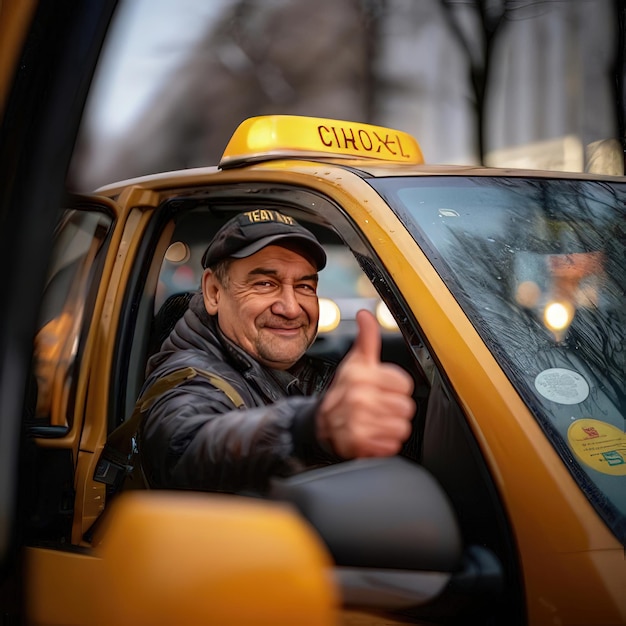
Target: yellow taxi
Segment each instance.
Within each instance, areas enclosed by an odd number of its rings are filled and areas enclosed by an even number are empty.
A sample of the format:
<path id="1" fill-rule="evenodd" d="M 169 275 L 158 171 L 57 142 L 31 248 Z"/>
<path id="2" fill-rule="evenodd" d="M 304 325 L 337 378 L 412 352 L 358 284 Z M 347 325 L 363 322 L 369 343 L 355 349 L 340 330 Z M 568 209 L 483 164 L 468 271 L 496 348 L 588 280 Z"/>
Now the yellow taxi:
<path id="1" fill-rule="evenodd" d="M 9 0 L 0 3 L 0 264 L 4 271 L 0 315 L 0 608 L 5 624 L 239 624 L 304 625 L 436 623 L 626 625 L 626 482 L 624 292 L 624 177 L 424 165 L 417 141 L 400 131 L 345 121 L 277 116 L 243 121 L 216 167 L 161 174 L 107 186 L 90 195 L 67 195 L 65 179 L 84 99 L 116 2 Z M 402 364 L 414 377 L 417 406 L 412 435 L 398 458 L 343 463 L 276 482 L 269 498 L 137 490 L 116 492 L 102 452 L 112 433 L 131 420 L 146 361 L 175 322 L 198 283 L 202 250 L 217 228 L 236 211 L 270 211 L 277 208 L 305 223 L 327 247 L 329 264 L 320 277 L 323 317 L 314 351 L 340 359 L 352 341 L 356 309 L 374 310 L 383 328 L 383 358 Z"/>
<path id="2" fill-rule="evenodd" d="M 234 132 L 218 166 L 164 173 L 107 185 L 90 196 L 71 197 L 59 211 L 34 348 L 30 409 L 27 420 L 30 495 L 24 515 L 27 616 L 34 623 L 93 623 L 95 609 L 101 621 L 137 622 L 148 605 L 173 619 L 184 603 L 191 623 L 199 616 L 217 623 L 387 623 L 626 624 L 626 385 L 624 274 L 626 185 L 621 177 L 425 165 L 417 141 L 398 130 L 345 121 L 289 116 L 247 118 Z M 279 209 L 313 230 L 328 251 L 329 265 L 321 274 L 322 320 L 314 351 L 339 359 L 352 343 L 356 309 L 371 308 L 383 325 L 383 359 L 402 364 L 414 377 L 417 406 L 412 435 L 398 458 L 351 462 L 276 482 L 271 502 L 236 497 L 134 491 L 114 496 L 115 468 L 100 461 L 107 436 L 131 417 L 148 359 L 167 335 L 199 286 L 202 254 L 215 231 L 236 212 L 264 213 Z M 238 593 L 219 595 L 231 566 L 240 573 Z"/>

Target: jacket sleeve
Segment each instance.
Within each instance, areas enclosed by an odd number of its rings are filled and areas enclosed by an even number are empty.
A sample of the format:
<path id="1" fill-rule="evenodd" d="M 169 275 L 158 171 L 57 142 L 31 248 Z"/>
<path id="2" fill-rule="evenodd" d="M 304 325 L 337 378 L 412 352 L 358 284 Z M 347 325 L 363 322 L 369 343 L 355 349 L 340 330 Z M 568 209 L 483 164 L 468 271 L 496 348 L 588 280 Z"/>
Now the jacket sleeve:
<path id="1" fill-rule="evenodd" d="M 224 392 L 205 381 L 194 379 L 164 393 L 153 405 L 146 415 L 141 429 L 140 446 L 143 469 L 151 486 L 159 488 L 193 489 L 228 492 L 249 490 L 264 492 L 271 476 L 282 476 L 301 471 L 306 465 L 305 457 L 319 447 L 315 439 L 314 421 L 319 397 L 287 397 L 267 406 L 237 409 Z"/>

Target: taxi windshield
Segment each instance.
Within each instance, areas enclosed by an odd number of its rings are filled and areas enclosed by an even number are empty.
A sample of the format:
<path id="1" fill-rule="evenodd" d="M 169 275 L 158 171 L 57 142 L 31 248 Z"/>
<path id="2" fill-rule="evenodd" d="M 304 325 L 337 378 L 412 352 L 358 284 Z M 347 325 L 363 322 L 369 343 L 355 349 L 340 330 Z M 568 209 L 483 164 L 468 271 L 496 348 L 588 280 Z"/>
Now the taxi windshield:
<path id="1" fill-rule="evenodd" d="M 369 180 L 395 211 L 430 260 L 504 370 L 585 493 L 616 534 L 622 538 L 626 533 L 626 272 L 626 184 L 603 181 L 502 177 L 405 177 Z"/>

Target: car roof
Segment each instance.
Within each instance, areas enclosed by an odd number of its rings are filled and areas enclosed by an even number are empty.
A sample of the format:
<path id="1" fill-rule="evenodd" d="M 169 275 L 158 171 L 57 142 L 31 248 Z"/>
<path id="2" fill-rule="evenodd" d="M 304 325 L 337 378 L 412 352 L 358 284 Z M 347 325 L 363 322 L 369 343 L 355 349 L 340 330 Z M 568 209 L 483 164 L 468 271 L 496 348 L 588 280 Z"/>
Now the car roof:
<path id="1" fill-rule="evenodd" d="M 227 170 L 232 171 L 273 168 L 285 170 L 290 167 L 299 169 L 308 166 L 318 167 L 322 164 L 350 171 L 363 177 L 453 176 L 541 178 L 620 182 L 626 182 L 626 177 L 588 172 L 577 172 L 508 168 L 496 168 L 468 165 L 445 164 L 441 165 L 409 165 L 384 163 L 369 159 L 357 159 L 319 158 L 313 160 L 294 157 L 289 159 L 270 159 L 264 160 L 256 159 Z M 136 177 L 107 184 L 95 190 L 96 194 L 111 197 L 118 195 L 127 187 L 139 186 L 151 189 L 182 187 L 201 182 L 208 177 L 224 170 L 217 165 L 164 172 Z"/>

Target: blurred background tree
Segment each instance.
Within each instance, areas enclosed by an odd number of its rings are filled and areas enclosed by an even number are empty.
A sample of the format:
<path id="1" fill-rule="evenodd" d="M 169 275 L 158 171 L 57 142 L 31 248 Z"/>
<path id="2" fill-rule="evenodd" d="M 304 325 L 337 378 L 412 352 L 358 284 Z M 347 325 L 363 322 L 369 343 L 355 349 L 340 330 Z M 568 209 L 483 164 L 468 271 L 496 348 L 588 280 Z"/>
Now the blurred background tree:
<path id="1" fill-rule="evenodd" d="M 104 183 L 154 172 L 215 164 L 236 126 L 246 117 L 275 113 L 308 115 L 368 122 L 407 130 L 419 140 L 427 162 L 528 167 L 576 171 L 591 170 L 623 174 L 621 107 L 622 0 L 316 0 L 126 0 L 120 3 L 115 31 L 96 80 L 76 150 L 70 184 L 80 190 L 90 190 Z M 134 115 L 126 114 L 132 102 Z"/>

